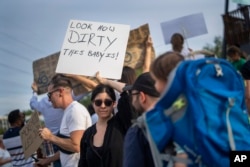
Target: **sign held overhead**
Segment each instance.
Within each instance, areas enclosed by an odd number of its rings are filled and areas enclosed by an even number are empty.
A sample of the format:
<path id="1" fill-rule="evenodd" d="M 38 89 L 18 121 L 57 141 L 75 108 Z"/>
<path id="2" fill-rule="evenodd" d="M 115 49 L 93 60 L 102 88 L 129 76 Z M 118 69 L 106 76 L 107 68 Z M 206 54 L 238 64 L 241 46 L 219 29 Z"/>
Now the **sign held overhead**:
<path id="1" fill-rule="evenodd" d="M 130 28 L 130 26 L 126 25 L 115 24 L 95 22 L 84 21 L 76 20 L 71 20 L 69 24 L 59 58 L 56 70 L 56 73 L 61 73 L 82 75 L 89 76 L 95 76 L 96 72 L 100 71 L 101 76 L 105 78 L 120 79 L 127 45 Z"/>
<path id="2" fill-rule="evenodd" d="M 194 14 L 182 17 L 169 21 L 168 21 L 161 23 L 161 28 L 163 33 L 165 44 L 169 44 L 171 39 L 171 37 L 174 33 L 178 33 L 182 34 L 185 39 L 201 35 L 206 34 L 208 33 L 203 15 L 202 13 L 196 13 L 198 14 Z"/>

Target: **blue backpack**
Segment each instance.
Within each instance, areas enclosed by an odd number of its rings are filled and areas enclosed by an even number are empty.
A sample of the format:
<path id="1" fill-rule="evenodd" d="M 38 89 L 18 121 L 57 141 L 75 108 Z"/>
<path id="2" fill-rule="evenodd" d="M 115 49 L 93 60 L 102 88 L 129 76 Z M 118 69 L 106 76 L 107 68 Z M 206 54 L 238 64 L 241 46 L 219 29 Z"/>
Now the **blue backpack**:
<path id="1" fill-rule="evenodd" d="M 153 109 L 143 115 L 144 124 L 156 166 L 163 166 L 163 162 L 164 156 L 161 154 L 169 142 L 173 140 L 188 154 L 192 166 L 206 166 L 225 167 L 230 166 L 230 151 L 238 150 L 242 151 L 246 150 L 250 150 L 250 128 L 248 120 L 248 116 L 245 103 L 244 83 L 241 76 L 226 59 L 206 58 L 194 61 L 184 61 L 178 64 L 176 68 L 171 72 L 168 78 L 167 88 Z"/>

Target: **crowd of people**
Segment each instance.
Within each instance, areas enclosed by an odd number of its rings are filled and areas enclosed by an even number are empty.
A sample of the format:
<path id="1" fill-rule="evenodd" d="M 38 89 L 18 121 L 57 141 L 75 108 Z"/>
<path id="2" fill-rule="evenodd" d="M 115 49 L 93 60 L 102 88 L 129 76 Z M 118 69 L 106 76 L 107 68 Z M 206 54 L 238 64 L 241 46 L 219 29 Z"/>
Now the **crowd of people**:
<path id="1" fill-rule="evenodd" d="M 54 155 L 49 157 L 37 157 L 36 162 L 32 157 L 25 159 L 20 136 L 19 133 L 24 125 L 25 118 L 20 110 L 11 111 L 8 116 L 8 121 L 11 127 L 3 134 L 3 140 L 0 140 L 0 165 L 13 166 L 45 166 L 52 165 L 55 167 L 124 167 L 151 167 L 155 166 L 151 150 L 143 129 L 134 121 L 140 118 L 142 113 L 149 111 L 155 104 L 161 96 L 167 85 L 167 77 L 174 68 L 182 61 L 197 59 L 196 54 L 191 48 L 185 49 L 184 44 L 184 37 L 178 33 L 174 33 L 171 39 L 172 50 L 160 55 L 155 59 L 151 61 L 151 50 L 153 43 L 150 37 L 145 42 L 146 46 L 145 59 L 142 72 L 137 78 L 134 68 L 124 66 L 122 76 L 119 81 L 104 78 L 97 72 L 95 77 L 98 83 L 84 76 L 79 75 L 57 74 L 52 78 L 48 86 L 47 96 L 43 98 L 39 101 L 37 94 L 38 88 L 35 81 L 32 85 L 33 95 L 30 101 L 30 105 L 31 109 L 42 114 L 44 118 L 45 127 L 38 129 L 39 135 L 43 140 L 53 143 Z M 228 59 L 232 64 L 235 69 L 242 73 L 243 79 L 246 80 L 246 101 L 249 105 L 250 94 L 249 71 L 249 62 L 241 56 L 240 49 L 235 46 L 231 46 L 228 50 Z M 91 91 L 90 106 L 85 106 L 78 102 L 85 94 L 74 96 L 71 79 L 81 82 L 83 86 L 88 88 Z M 184 159 L 188 158 L 186 153 L 174 142 L 169 143 L 166 149 L 170 154 Z M 173 166 L 178 167 L 183 167 L 188 166 L 184 163 L 176 161 Z M 201 58 L 205 57 L 204 52 L 196 52 L 204 55 Z M 214 53 L 207 52 L 210 57 Z"/>

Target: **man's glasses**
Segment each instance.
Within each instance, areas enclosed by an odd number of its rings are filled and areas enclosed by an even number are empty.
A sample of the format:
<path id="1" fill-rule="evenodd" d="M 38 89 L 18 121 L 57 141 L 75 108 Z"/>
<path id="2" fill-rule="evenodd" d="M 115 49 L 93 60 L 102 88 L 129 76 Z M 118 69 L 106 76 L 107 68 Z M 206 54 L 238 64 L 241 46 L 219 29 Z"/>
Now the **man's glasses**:
<path id="1" fill-rule="evenodd" d="M 61 89 L 54 89 L 56 90 L 52 90 L 52 91 L 47 93 L 47 95 L 49 99 L 50 101 L 51 99 L 51 97 L 53 93 Z"/>
<path id="2" fill-rule="evenodd" d="M 113 103 L 113 101 L 109 99 L 105 99 L 104 101 L 100 100 L 96 100 L 95 99 L 94 104 L 99 107 L 102 105 L 103 102 L 105 105 L 105 106 L 110 107 Z"/>

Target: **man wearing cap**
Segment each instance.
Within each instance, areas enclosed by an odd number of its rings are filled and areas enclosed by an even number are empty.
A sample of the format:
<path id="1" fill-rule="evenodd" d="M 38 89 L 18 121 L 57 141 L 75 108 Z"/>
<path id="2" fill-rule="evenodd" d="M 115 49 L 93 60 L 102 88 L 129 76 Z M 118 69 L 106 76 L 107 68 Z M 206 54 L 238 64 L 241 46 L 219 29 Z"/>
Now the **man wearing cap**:
<path id="1" fill-rule="evenodd" d="M 124 148 L 123 167 L 144 167 L 148 166 L 149 167 L 153 167 L 154 165 L 152 155 L 149 144 L 142 130 L 138 125 L 134 124 L 129 129 L 126 134 L 124 142 Z M 136 111 L 140 114 L 147 111 L 153 107 L 158 99 L 160 95 L 156 90 L 154 86 L 154 81 L 151 77 L 149 73 L 150 72 L 147 72 L 140 75 L 132 86 L 127 86 L 123 89 L 130 91 L 130 93 L 132 100 L 132 104 Z"/>
<path id="2" fill-rule="evenodd" d="M 126 134 L 124 144 L 123 167 L 153 167 L 155 166 L 150 147 L 147 139 L 142 129 L 139 125 L 135 123 L 129 129 Z M 154 87 L 155 81 L 150 77 L 149 71 L 140 75 L 136 80 L 132 86 L 127 86 L 123 89 L 126 91 L 129 91 L 132 99 L 132 104 L 136 111 L 141 114 L 150 110 L 155 104 L 158 101 L 160 94 Z M 186 157 L 182 150 L 171 141 L 167 146 L 165 150 L 165 154 L 169 154 L 174 155 L 181 159 L 185 159 Z M 180 163 L 178 161 L 174 163 L 174 167 L 186 167 L 186 164 Z"/>

